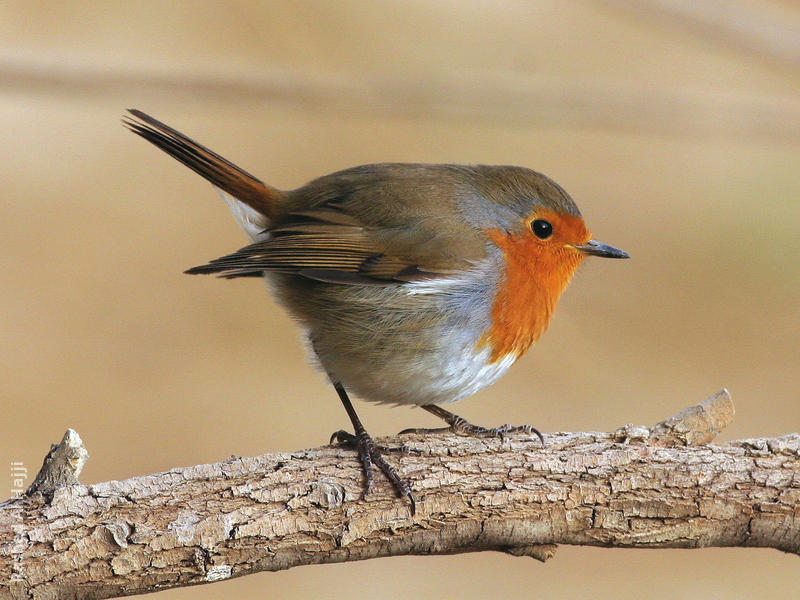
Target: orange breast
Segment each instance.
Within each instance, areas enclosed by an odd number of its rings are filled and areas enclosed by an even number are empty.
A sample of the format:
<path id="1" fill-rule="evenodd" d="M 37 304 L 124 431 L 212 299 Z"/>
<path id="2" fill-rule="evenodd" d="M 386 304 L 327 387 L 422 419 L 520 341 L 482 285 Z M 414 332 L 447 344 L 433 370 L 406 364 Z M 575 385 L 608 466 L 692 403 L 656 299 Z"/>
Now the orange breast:
<path id="1" fill-rule="evenodd" d="M 518 358 L 537 340 L 546 329 L 561 294 L 568 284 L 584 255 L 574 249 L 558 243 L 544 244 L 531 234 L 509 235 L 504 231 L 492 230 L 487 232 L 488 237 L 502 250 L 505 260 L 505 271 L 493 303 L 491 314 L 492 325 L 480 344 L 489 344 L 492 350 L 492 363 L 513 352 Z"/>

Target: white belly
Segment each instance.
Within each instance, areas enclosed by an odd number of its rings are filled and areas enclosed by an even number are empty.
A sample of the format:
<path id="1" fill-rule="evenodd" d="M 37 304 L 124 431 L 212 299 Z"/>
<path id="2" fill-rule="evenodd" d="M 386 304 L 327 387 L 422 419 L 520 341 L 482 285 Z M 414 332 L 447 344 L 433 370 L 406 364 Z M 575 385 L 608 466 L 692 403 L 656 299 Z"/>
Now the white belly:
<path id="1" fill-rule="evenodd" d="M 492 361 L 491 348 L 483 342 L 485 333 L 491 325 L 490 311 L 497 270 L 488 261 L 457 277 L 421 282 L 377 291 L 374 287 L 365 294 L 357 289 L 340 290 L 339 306 L 320 319 L 308 318 L 310 339 L 323 368 L 346 388 L 364 400 L 398 404 L 436 404 L 454 401 L 471 395 L 499 379 L 517 359 L 516 354 L 511 354 Z M 348 312 L 353 310 L 372 312 L 374 318 L 353 320 Z"/>

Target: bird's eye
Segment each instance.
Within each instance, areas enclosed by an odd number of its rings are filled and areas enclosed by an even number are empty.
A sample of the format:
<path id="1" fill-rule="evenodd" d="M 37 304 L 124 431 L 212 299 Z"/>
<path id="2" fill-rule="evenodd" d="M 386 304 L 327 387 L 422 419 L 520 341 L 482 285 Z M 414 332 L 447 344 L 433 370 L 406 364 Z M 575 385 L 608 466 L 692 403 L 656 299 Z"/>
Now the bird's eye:
<path id="1" fill-rule="evenodd" d="M 553 227 L 551 223 L 545 220 L 541 219 L 535 219 L 531 224 L 531 228 L 533 232 L 538 238 L 543 239 L 547 239 L 552 235 L 553 231 Z"/>

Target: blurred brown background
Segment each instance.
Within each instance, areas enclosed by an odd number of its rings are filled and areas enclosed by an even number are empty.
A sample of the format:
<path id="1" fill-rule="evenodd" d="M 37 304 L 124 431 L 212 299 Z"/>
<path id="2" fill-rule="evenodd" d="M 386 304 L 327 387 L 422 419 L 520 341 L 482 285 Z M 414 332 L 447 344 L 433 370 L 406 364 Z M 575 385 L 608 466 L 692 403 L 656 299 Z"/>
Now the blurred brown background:
<path id="1" fill-rule="evenodd" d="M 0 177 L 0 340 L 1 458 L 37 469 L 48 446 L 70 426 L 79 431 L 92 455 L 81 479 L 93 483 L 242 455 L 320 445 L 348 419 L 323 377 L 309 368 L 292 322 L 255 281 L 184 276 L 182 271 L 246 243 L 221 201 L 203 180 L 119 126 L 126 107 L 147 110 L 277 187 L 293 188 L 320 174 L 370 161 L 517 163 L 546 172 L 572 193 L 597 238 L 630 251 L 630 262 L 588 260 L 565 296 L 547 335 L 500 383 L 455 407 L 477 423 L 531 422 L 543 430 L 611 430 L 625 423 L 652 424 L 722 388 L 730 388 L 739 413 L 723 439 L 782 434 L 800 429 L 797 340 L 800 323 L 800 8 L 793 0 L 694 3 L 680 0 L 372 2 L 245 2 L 209 3 L 3 2 L 0 6 Z M 160 594 L 164 598 L 484 598 L 488 596 L 558 598 L 711 598 L 790 597 L 800 591 L 796 558 L 765 550 L 631 551 L 564 547 L 548 565 L 498 554 L 403 558 L 294 569 Z M 435 422 L 422 411 L 357 404 L 374 436 Z"/>

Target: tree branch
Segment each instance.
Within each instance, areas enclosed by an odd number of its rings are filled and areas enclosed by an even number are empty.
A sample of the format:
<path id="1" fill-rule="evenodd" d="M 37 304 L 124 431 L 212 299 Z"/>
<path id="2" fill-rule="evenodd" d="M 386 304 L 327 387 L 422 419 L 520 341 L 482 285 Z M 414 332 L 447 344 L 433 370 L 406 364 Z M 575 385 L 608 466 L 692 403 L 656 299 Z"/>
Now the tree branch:
<path id="1" fill-rule="evenodd" d="M 734 412 L 726 391 L 653 427 L 627 426 L 613 433 L 560 433 L 548 435 L 546 447 L 521 435 L 500 439 L 478 439 L 449 435 L 402 438 L 409 450 L 400 461 L 400 472 L 410 481 L 419 501 L 415 518 L 385 480 L 377 478 L 375 491 L 361 500 L 362 474 L 356 455 L 345 448 L 328 447 L 249 458 L 233 457 L 221 463 L 174 469 L 164 473 L 90 485 L 69 485 L 55 489 L 51 502 L 40 492 L 0 504 L 0 598 L 105 598 L 214 581 L 266 570 L 405 554 L 442 554 L 495 550 L 547 560 L 559 544 L 652 548 L 656 547 L 759 546 L 800 554 L 800 434 L 700 446 L 730 422 Z"/>

